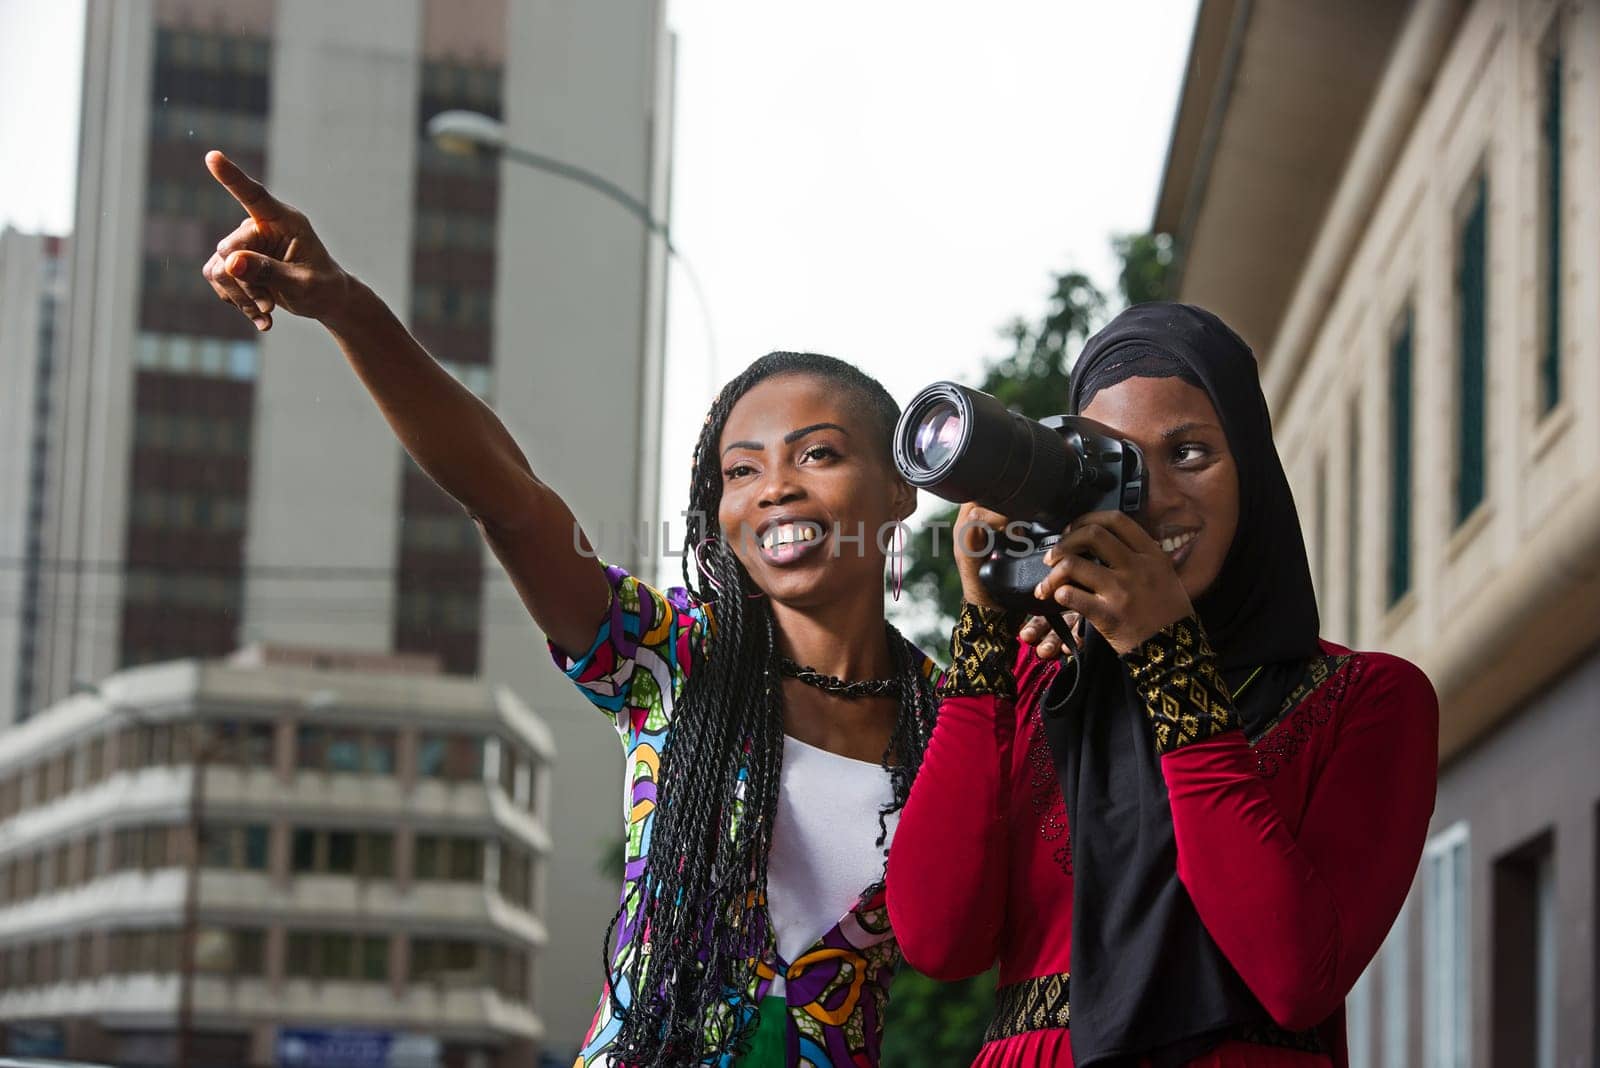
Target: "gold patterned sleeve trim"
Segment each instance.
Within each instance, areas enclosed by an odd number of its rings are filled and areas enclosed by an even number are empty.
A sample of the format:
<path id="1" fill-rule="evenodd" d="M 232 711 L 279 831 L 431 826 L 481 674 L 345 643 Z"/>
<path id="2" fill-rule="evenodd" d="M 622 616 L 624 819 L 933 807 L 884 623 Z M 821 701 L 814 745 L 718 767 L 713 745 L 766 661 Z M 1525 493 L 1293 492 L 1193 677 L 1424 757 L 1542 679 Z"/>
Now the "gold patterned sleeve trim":
<path id="1" fill-rule="evenodd" d="M 989 695 L 1014 699 L 1016 691 L 1013 669 L 1017 653 L 1018 641 L 1013 616 L 1004 610 L 964 603 L 952 634 L 951 645 L 951 666 L 941 681 L 939 691 L 942 696 L 970 696 Z"/>
<path id="2" fill-rule="evenodd" d="M 1152 724 L 1157 754 L 1162 756 L 1185 746 L 1204 741 L 1239 725 L 1229 693 L 1217 667 L 1217 658 L 1198 619 L 1190 617 L 1167 626 L 1123 657 Z"/>

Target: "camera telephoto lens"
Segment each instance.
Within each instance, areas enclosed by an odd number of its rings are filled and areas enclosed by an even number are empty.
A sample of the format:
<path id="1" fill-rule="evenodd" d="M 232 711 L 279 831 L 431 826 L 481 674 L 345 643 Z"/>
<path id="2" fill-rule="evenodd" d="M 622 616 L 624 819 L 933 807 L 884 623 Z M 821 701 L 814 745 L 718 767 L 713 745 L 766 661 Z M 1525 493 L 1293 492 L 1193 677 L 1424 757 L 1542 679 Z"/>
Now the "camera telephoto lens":
<path id="1" fill-rule="evenodd" d="M 894 459 L 906 481 L 956 504 L 972 501 L 1013 520 L 1037 524 L 1057 533 L 1078 516 L 1099 508 L 1137 512 L 1142 501 L 1143 463 L 1138 449 L 1109 428 L 1079 416 L 1051 416 L 1039 422 L 1007 409 L 997 397 L 945 380 L 923 389 L 906 405 L 894 434 Z"/>
<path id="2" fill-rule="evenodd" d="M 1082 473 L 1081 459 L 1070 455 L 1059 432 L 1007 409 L 996 397 L 952 382 L 938 382 L 922 391 L 907 404 L 896 431 L 894 452 L 898 468 L 908 482 L 955 503 L 973 501 L 1009 517 L 1026 520 L 1049 515 L 1051 505 L 1064 489 L 1076 484 Z"/>
<path id="3" fill-rule="evenodd" d="M 924 469 L 933 470 L 939 468 L 951 458 L 961 437 L 965 423 L 961 413 L 952 402 L 941 400 L 928 410 L 916 427 L 913 454 L 916 460 Z"/>

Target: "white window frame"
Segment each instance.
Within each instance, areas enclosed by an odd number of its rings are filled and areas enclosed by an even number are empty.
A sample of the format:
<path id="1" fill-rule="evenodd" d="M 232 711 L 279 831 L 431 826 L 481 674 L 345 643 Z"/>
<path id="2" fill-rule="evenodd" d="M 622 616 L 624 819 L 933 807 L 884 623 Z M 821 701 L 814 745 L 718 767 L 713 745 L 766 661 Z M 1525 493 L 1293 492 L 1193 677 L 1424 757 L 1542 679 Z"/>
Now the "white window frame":
<path id="1" fill-rule="evenodd" d="M 1377 964 L 1381 978 L 1381 1006 L 1378 1063 L 1383 1068 L 1409 1068 L 1411 1033 L 1411 942 L 1409 936 L 1414 899 L 1420 891 L 1406 898 L 1380 951 Z"/>
<path id="2" fill-rule="evenodd" d="M 1460 821 L 1430 838 L 1423 855 L 1423 1064 L 1428 1068 L 1471 1068 L 1471 863 L 1469 826 Z M 1442 874 L 1449 874 L 1449 883 L 1441 882 Z"/>
<path id="3" fill-rule="evenodd" d="M 1346 998 L 1346 1025 L 1349 1068 L 1373 1068 L 1374 1060 L 1372 1055 L 1373 1035 L 1373 1009 L 1372 986 L 1374 973 L 1378 966 L 1376 957 L 1358 978 Z"/>

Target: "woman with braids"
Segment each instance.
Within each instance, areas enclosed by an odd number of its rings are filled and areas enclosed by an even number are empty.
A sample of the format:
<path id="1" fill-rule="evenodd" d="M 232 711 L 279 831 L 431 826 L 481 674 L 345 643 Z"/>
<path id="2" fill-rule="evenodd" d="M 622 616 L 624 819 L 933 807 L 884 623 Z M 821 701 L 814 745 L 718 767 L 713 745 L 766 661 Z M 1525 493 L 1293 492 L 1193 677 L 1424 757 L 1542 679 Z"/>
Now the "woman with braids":
<path id="1" fill-rule="evenodd" d="M 265 330 L 277 308 L 323 322 L 411 455 L 473 517 L 548 640 L 557 664 L 614 722 L 624 741 L 629 782 L 624 891 L 604 947 L 605 988 L 578 1065 L 875 1065 L 890 980 L 899 958 L 881 888 L 888 844 L 933 725 L 935 666 L 884 620 L 884 539 L 914 509 L 915 493 L 894 470 L 889 447 L 899 408 L 877 382 L 844 362 L 812 354 L 774 353 L 758 360 L 720 391 L 695 447 L 683 587 L 661 592 L 591 556 L 564 501 L 538 477 L 496 416 L 429 356 L 372 292 L 338 267 L 301 216 L 215 151 L 207 167 L 249 213 L 203 270 L 218 294 Z"/>
<path id="2" fill-rule="evenodd" d="M 1071 376 L 1069 409 L 1111 426 L 1143 449 L 1148 477 L 1141 514 L 1097 513 L 1079 519 L 1045 558 L 1053 568 L 1034 593 L 1079 618 L 1080 652 L 1065 659 L 1037 621 L 1022 630 L 991 603 L 970 556 L 958 554 L 965 597 L 935 731 L 896 835 L 888 872 L 888 909 L 908 962 L 939 979 L 977 974 L 1000 962 L 996 1011 L 977 1062 L 980 1066 L 1345 1066 L 1342 1000 L 1380 946 L 1410 887 L 1433 806 L 1438 706 L 1427 677 L 1405 660 L 1322 642 L 1305 549 L 1250 349 L 1218 318 L 1193 306 L 1161 303 L 1131 307 L 1089 341 Z M 968 518 L 998 528 L 1005 520 L 967 505 Z"/>

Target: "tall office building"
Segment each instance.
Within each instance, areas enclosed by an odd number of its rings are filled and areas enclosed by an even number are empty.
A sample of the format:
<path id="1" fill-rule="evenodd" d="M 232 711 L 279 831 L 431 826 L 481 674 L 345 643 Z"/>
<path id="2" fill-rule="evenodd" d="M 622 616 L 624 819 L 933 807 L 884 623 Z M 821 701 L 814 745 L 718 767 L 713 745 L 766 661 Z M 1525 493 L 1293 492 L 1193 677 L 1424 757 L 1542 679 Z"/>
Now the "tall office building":
<path id="1" fill-rule="evenodd" d="M 1409 901 L 1347 1003 L 1352 1068 L 1422 1065 L 1576 1065 L 1600 1059 L 1600 975 L 1596 915 L 1600 823 L 1600 283 L 1593 250 L 1600 241 L 1600 0 L 1524 3 L 1507 0 L 1365 0 L 1333 6 L 1277 0 L 1202 3 L 1155 221 L 1177 239 L 1180 297 L 1213 307 L 1253 343 L 1307 540 L 1326 635 L 1351 647 L 1394 651 L 1423 667 L 1440 693 L 1439 788 L 1428 841 Z"/>
<path id="2" fill-rule="evenodd" d="M 0 725 L 14 722 L 35 700 L 34 644 L 37 640 L 46 462 L 48 457 L 52 373 L 57 359 L 58 323 L 64 307 L 66 242 L 57 236 L 23 234 L 9 227 L 0 233 Z"/>
<path id="3" fill-rule="evenodd" d="M 461 513 L 412 467 L 324 331 L 283 313 L 263 337 L 214 297 L 198 273 L 210 250 L 243 216 L 202 167 L 203 152 L 220 147 L 311 218 L 339 261 L 370 284 L 455 373 L 499 409 L 538 469 L 588 522 L 626 530 L 655 514 L 666 249 L 634 216 L 578 184 L 505 161 L 449 158 L 423 140 L 423 123 L 437 111 L 460 107 L 502 117 L 511 143 L 600 174 L 667 217 L 672 55 L 659 0 L 573 4 L 546 0 L 267 0 L 91 0 L 88 10 L 73 292 L 55 390 L 43 538 L 44 569 L 31 710 L 64 697 L 75 681 L 158 660 L 219 656 L 249 641 L 438 655 L 448 671 L 510 686 L 549 722 L 560 758 L 553 782 L 548 910 L 554 935 L 536 965 L 552 980 L 536 984 L 553 1049 L 576 1047 L 600 989 L 597 944 L 617 891 L 596 867 L 621 830 L 620 752 L 608 727 L 548 664 L 542 640 Z"/>

